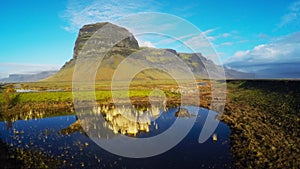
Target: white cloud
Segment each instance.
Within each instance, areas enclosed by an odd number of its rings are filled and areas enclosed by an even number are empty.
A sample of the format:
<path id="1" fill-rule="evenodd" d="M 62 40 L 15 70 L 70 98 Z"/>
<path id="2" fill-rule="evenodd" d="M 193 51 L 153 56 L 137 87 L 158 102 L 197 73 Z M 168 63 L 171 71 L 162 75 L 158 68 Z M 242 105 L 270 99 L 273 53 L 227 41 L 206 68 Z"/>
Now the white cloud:
<path id="1" fill-rule="evenodd" d="M 149 41 L 139 41 L 139 45 L 145 47 L 155 48 L 156 46 L 154 44 Z"/>
<path id="2" fill-rule="evenodd" d="M 215 40 L 220 37 L 218 36 L 216 36 L 210 35 L 214 32 L 219 28 L 211 28 L 213 29 L 208 29 L 204 31 L 200 34 L 191 34 L 184 36 L 183 36 L 176 40 L 179 40 L 183 42 L 189 46 L 194 46 L 196 48 L 203 48 L 210 47 L 214 40 Z"/>
<path id="3" fill-rule="evenodd" d="M 209 29 L 204 31 L 203 34 L 208 41 L 216 46 L 232 46 L 233 44 L 233 42 L 228 42 L 230 41 L 219 43 L 221 42 L 217 43 L 217 40 L 222 40 L 230 38 L 233 35 L 230 33 L 223 33 L 215 35 L 213 35 L 214 32 L 220 28 L 212 28 L 214 29 Z M 191 43 L 193 43 L 193 40 L 198 40 L 202 38 L 199 37 L 194 37 L 194 39 L 192 39 Z M 203 43 L 202 46 L 204 45 Z"/>
<path id="4" fill-rule="evenodd" d="M 206 36 L 207 36 L 218 29 L 219 28 L 214 28 L 210 29 L 203 31 L 203 35 Z"/>
<path id="5" fill-rule="evenodd" d="M 229 37 L 232 35 L 229 33 L 223 33 L 222 35 L 224 38 Z"/>
<path id="6" fill-rule="evenodd" d="M 156 8 L 159 8 L 160 4 L 158 2 L 146 0 L 133 1 L 129 0 L 118 0 L 110 1 L 112 0 L 90 1 L 92 0 L 85 1 L 73 0 L 75 1 L 69 1 L 66 11 L 60 16 L 68 22 L 68 25 L 64 27 L 65 30 L 70 31 L 76 31 L 80 29 L 83 25 L 98 22 L 113 21 L 122 17 L 139 12 L 156 11 Z"/>
<path id="7" fill-rule="evenodd" d="M 212 41 L 216 39 L 216 36 L 212 36 L 208 34 L 210 34 L 216 30 L 217 30 L 217 28 L 214 28 L 206 30 L 199 34 L 200 33 L 193 33 L 181 36 L 175 39 L 165 38 L 162 39 L 158 42 L 157 43 L 158 45 L 167 44 L 171 44 L 177 41 L 179 41 L 188 45 L 201 47 L 205 47 L 209 46 L 209 43 L 207 43 L 207 40 L 212 42 Z"/>
<path id="8" fill-rule="evenodd" d="M 300 62 L 300 31 L 283 37 L 277 38 L 277 40 L 267 44 L 263 44 L 256 46 L 251 50 L 239 51 L 235 53 L 232 57 L 225 61 L 226 65 L 232 68 L 237 68 L 235 69 L 251 72 L 256 72 L 268 69 L 273 69 L 276 67 L 277 72 L 280 68 L 280 64 L 285 64 L 285 65 L 289 64 L 293 65 L 297 63 L 298 65 Z M 300 65 L 298 70 L 293 69 L 293 72 L 298 71 L 300 72 Z M 286 67 L 282 67 L 282 69 L 286 69 Z M 288 76 L 288 74 L 285 75 Z M 300 73 L 299 76 L 300 78 Z"/>
<path id="9" fill-rule="evenodd" d="M 199 35 L 192 37 L 186 40 L 185 43 L 186 44 L 189 46 L 195 47 L 196 49 L 199 48 L 203 48 L 210 47 L 210 45 L 211 45 L 209 41 L 212 41 L 213 39 L 213 37 L 209 36 L 205 36 L 205 34 L 199 34 Z"/>
<path id="10" fill-rule="evenodd" d="M 251 40 L 245 40 L 247 39 L 243 40 L 240 40 L 235 43 L 240 44 L 241 44 L 249 42 Z"/>
<path id="11" fill-rule="evenodd" d="M 261 33 L 256 36 L 261 39 L 266 39 L 270 38 L 270 36 L 266 34 L 262 33 Z"/>
<path id="12" fill-rule="evenodd" d="M 231 42 L 225 42 L 220 45 L 222 46 L 232 46 L 234 44 Z"/>
<path id="13" fill-rule="evenodd" d="M 26 74 L 37 73 L 43 71 L 57 70 L 61 67 L 59 65 L 43 64 L 36 64 L 18 63 L 6 63 L 0 62 L 0 78 L 8 77 L 9 74 Z"/>
<path id="14" fill-rule="evenodd" d="M 208 35 L 211 33 L 215 31 L 217 29 L 213 28 L 215 29 L 210 29 L 206 30 L 201 33 L 197 32 L 198 33 L 192 32 L 193 33 L 183 35 L 175 38 L 173 37 L 169 37 L 162 34 L 160 35 L 152 36 L 151 41 L 147 40 L 144 39 L 148 39 L 140 35 L 136 36 L 136 37 L 139 42 L 140 46 L 156 47 L 161 46 L 168 46 L 172 48 L 172 47 L 185 45 L 186 46 L 194 48 L 196 50 L 211 47 L 212 42 L 217 38 L 213 36 Z M 177 26 L 174 24 L 171 26 L 173 28 Z M 134 32 L 134 31 L 135 30 L 131 31 Z"/>
<path id="15" fill-rule="evenodd" d="M 300 21 L 300 1 L 295 1 L 297 2 L 292 3 L 288 9 L 288 12 L 284 15 L 281 17 L 281 21 L 278 26 L 280 28 L 291 23 L 295 23 L 296 21 L 296 23 Z"/>
<path id="16" fill-rule="evenodd" d="M 160 37 L 159 41 L 154 44 L 158 45 L 166 45 L 171 44 L 177 41 L 182 42 L 186 41 L 186 40 L 195 36 L 199 34 L 187 34 L 189 35 L 184 35 L 179 37 L 175 39 L 167 37 Z"/>

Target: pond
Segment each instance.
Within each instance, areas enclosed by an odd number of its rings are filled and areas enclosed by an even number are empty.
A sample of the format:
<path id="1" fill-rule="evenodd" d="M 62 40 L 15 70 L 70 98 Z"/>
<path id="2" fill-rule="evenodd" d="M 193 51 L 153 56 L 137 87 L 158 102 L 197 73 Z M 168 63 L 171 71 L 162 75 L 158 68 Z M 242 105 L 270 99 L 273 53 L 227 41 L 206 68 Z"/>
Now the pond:
<path id="1" fill-rule="evenodd" d="M 178 169 L 187 168 L 231 168 L 232 158 L 230 151 L 230 144 L 229 140 L 230 130 L 226 124 L 220 122 L 213 134 L 208 140 L 200 144 L 198 141 L 199 135 L 203 126 L 208 113 L 218 114 L 200 107 L 197 117 L 185 111 L 192 107 L 187 106 L 187 108 L 180 108 L 156 109 L 151 111 L 147 109 L 138 110 L 141 112 L 150 112 L 151 116 L 158 116 L 149 120 L 142 125 L 138 125 L 128 122 L 123 117 L 116 113 L 122 111 L 131 111 L 130 108 L 124 108 L 120 110 L 104 107 L 97 108 L 105 118 L 106 122 L 101 126 L 106 126 L 112 131 L 106 134 L 105 139 L 108 140 L 122 136 L 134 138 L 148 138 L 162 133 L 170 127 L 177 118 L 196 118 L 195 124 L 187 135 L 180 143 L 168 151 L 153 157 L 143 158 L 131 158 L 119 156 L 111 153 L 103 149 L 94 142 L 80 125 L 83 121 L 78 120 L 77 116 L 73 114 L 61 116 L 41 118 L 25 118 L 28 120 L 17 120 L 13 122 L 0 122 L 0 137 L 2 141 L 8 144 L 11 150 L 18 149 L 24 152 L 33 151 L 57 162 L 55 167 L 60 168 L 130 168 L 128 169 L 141 168 L 145 169 L 160 168 Z M 36 157 L 32 157 L 34 161 Z M 181 114 L 177 113 L 184 112 Z"/>

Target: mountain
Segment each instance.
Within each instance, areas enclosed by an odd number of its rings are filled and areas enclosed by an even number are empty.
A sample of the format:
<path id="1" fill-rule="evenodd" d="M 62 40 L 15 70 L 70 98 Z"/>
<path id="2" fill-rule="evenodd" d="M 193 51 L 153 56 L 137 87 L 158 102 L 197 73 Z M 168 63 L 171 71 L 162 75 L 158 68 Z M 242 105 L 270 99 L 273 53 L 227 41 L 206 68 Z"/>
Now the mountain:
<path id="1" fill-rule="evenodd" d="M 255 79 L 299 79 L 300 77 L 300 70 L 299 66 L 300 62 L 296 62 L 292 63 L 289 62 L 285 63 L 286 62 L 280 63 L 271 63 L 259 64 L 255 64 L 251 65 L 242 63 L 239 61 L 236 62 L 236 64 L 233 60 L 231 63 L 226 63 L 226 66 L 232 67 L 233 68 L 245 70 L 245 71 L 253 73 L 255 75 Z"/>
<path id="2" fill-rule="evenodd" d="M 201 53 L 179 53 L 172 49 L 157 49 L 153 48 L 139 47 L 138 42 L 132 34 L 126 29 L 110 23 L 106 22 L 100 23 L 86 25 L 81 28 L 75 43 L 73 58 L 69 61 L 65 63 L 63 67 L 54 75 L 44 80 L 45 81 L 72 81 L 76 64 L 76 70 L 81 69 L 81 77 L 84 82 L 86 75 L 91 67 L 91 65 L 98 66 L 97 73 L 94 79 L 99 80 L 110 81 L 121 63 L 124 68 L 120 73 L 125 75 L 129 71 L 134 68 L 143 65 L 150 68 L 159 65 L 165 70 L 151 69 L 146 69 L 138 73 L 134 78 L 141 80 L 162 80 L 171 79 L 170 72 L 163 70 L 175 71 L 176 74 L 181 74 L 184 79 L 184 70 L 188 67 L 196 76 L 196 78 L 207 78 L 209 77 L 222 78 L 222 67 L 215 64 L 210 60 L 201 55 Z M 249 78 L 253 75 L 225 68 L 225 73 L 227 78 Z M 93 65 L 97 60 L 97 55 L 101 55 L 106 53 L 99 65 Z M 113 46 L 113 41 L 117 41 L 121 37 L 124 37 Z M 182 61 L 179 63 L 178 58 Z M 122 78 L 118 80 L 126 80 Z M 127 65 L 123 66 L 125 62 Z"/>
<path id="3" fill-rule="evenodd" d="M 41 80 L 51 76 L 55 74 L 58 71 L 43 71 L 38 73 L 32 74 L 10 74 L 8 78 L 6 78 L 0 79 L 0 82 L 33 82 Z"/>

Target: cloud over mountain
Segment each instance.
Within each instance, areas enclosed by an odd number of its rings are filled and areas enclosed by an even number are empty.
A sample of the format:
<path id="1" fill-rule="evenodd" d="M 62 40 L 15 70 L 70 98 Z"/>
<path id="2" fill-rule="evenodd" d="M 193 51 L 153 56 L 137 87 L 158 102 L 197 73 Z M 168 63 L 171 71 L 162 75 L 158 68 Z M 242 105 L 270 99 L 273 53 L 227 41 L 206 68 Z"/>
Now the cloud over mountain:
<path id="1" fill-rule="evenodd" d="M 263 44 L 256 46 L 251 50 L 241 51 L 236 52 L 232 57 L 225 61 L 225 65 L 232 68 L 243 71 L 248 72 L 255 73 L 257 78 L 300 78 L 300 61 L 300 32 L 298 32 L 282 37 L 278 38 L 272 42 L 267 44 Z"/>

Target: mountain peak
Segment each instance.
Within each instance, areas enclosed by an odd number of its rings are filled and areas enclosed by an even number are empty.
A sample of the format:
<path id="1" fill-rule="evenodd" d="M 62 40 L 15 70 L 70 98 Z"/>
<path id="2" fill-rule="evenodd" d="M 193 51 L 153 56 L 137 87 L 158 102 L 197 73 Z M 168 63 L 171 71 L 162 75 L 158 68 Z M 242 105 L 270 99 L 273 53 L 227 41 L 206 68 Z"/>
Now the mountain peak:
<path id="1" fill-rule="evenodd" d="M 78 36 L 75 43 L 73 58 L 77 58 L 78 54 L 88 40 L 91 38 L 98 39 L 96 38 L 100 39 L 94 43 L 99 43 L 99 41 L 104 40 L 103 44 L 104 43 L 108 43 L 105 41 L 109 41 L 114 38 L 114 35 L 122 35 L 127 38 L 124 39 L 114 46 L 114 47 L 125 48 L 138 49 L 139 47 L 137 40 L 135 38 L 132 33 L 130 33 L 127 29 L 118 26 L 109 22 L 102 22 L 98 23 L 85 25 L 79 30 Z M 106 36 L 104 37 L 100 37 L 98 38 L 99 34 L 95 33 L 98 31 L 101 31 L 102 28 L 105 29 L 106 33 L 105 31 Z"/>

